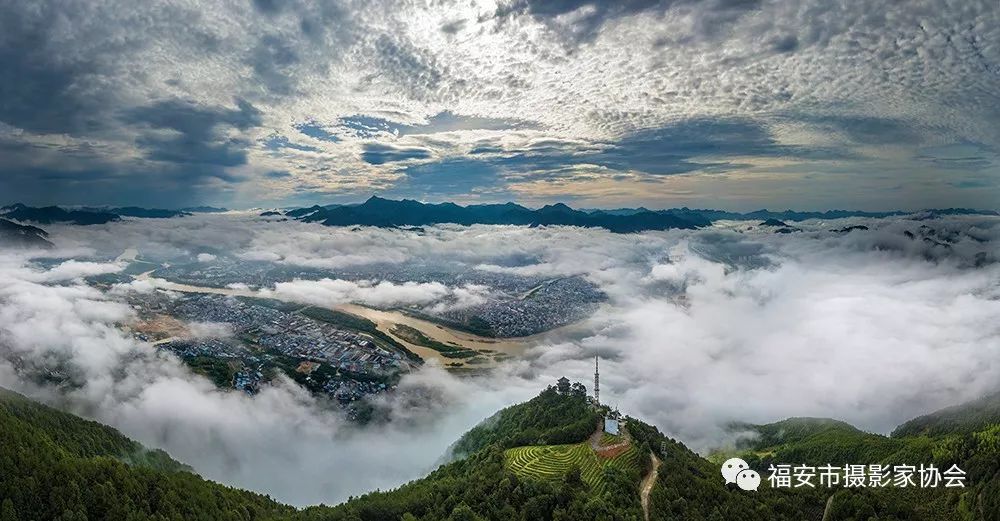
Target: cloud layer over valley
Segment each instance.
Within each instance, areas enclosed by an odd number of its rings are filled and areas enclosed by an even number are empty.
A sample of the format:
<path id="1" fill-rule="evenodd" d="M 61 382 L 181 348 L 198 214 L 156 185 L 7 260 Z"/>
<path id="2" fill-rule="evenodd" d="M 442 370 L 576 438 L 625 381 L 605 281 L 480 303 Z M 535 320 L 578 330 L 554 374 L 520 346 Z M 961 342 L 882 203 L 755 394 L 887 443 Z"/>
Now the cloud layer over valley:
<path id="1" fill-rule="evenodd" d="M 354 230 L 293 222 L 266 222 L 244 213 L 163 220 L 131 220 L 90 227 L 51 226 L 55 250 L 36 255 L 4 251 L 0 256 L 0 384 L 110 424 L 149 445 L 163 448 L 208 478 L 254 489 L 297 504 L 332 503 L 374 488 L 395 486 L 429 471 L 459 434 L 505 405 L 530 397 L 562 374 L 591 386 L 593 355 L 602 356 L 602 398 L 702 451 L 733 440 L 723 427 L 731 421 L 767 422 L 798 415 L 835 417 L 883 433 L 907 418 L 995 390 L 1000 379 L 1000 284 L 1000 219 L 986 216 L 797 222 L 800 232 L 781 234 L 752 222 L 721 223 L 707 229 L 624 234 L 564 227 L 439 226 L 416 230 L 362 228 Z M 489 376 L 459 379 L 431 363 L 405 377 L 396 392 L 378 398 L 390 421 L 358 428 L 289 380 L 280 380 L 255 396 L 217 390 L 207 379 L 195 376 L 172 356 L 132 337 L 124 327 L 137 319 L 120 295 L 128 291 L 155 291 L 155 279 L 134 281 L 106 294 L 87 284 L 85 278 L 138 270 L 116 259 L 123 250 L 135 247 L 141 259 L 204 266 L 261 262 L 294 270 L 287 281 L 256 288 L 305 304 L 432 305 L 470 298 L 491 298 L 490 289 L 431 280 L 397 282 L 349 280 L 339 271 L 375 262 L 397 267 L 401 274 L 421 264 L 453 263 L 478 271 L 550 277 L 581 276 L 607 294 L 607 303 L 577 328 L 537 338 L 525 356 L 505 363 Z M 197 324 L 191 333 L 211 337 L 230 333 L 216 324 Z M 61 375 L 63 384 L 54 387 L 27 376 L 47 372 Z M 298 269 L 320 270 L 311 279 L 300 276 Z M 841 230 L 862 223 L 870 229 Z"/>

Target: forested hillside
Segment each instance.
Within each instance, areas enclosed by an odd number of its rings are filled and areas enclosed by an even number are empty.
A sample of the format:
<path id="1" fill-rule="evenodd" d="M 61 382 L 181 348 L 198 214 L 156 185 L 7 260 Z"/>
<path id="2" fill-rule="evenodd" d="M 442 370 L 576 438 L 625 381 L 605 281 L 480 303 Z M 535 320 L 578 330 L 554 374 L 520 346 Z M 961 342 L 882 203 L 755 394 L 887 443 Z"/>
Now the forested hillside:
<path id="1" fill-rule="evenodd" d="M 460 455 L 470 454 L 491 444 L 495 444 L 503 448 L 528 445 L 549 445 L 575 443 L 586 439 L 594 430 L 595 426 L 601 417 L 600 413 L 589 404 L 585 388 L 577 383 L 566 393 L 560 394 L 555 387 L 550 387 L 531 400 L 502 410 L 465 434 L 452 448 L 453 453 Z"/>
<path id="2" fill-rule="evenodd" d="M 1000 415 L 989 415 L 995 403 L 986 399 L 946 410 L 949 425 L 993 426 L 978 430 L 966 430 L 939 437 L 889 437 L 863 432 L 844 422 L 818 418 L 796 418 L 754 427 L 761 434 L 740 453 L 766 479 L 769 464 L 937 464 L 941 469 L 956 463 L 968 473 L 968 488 L 771 488 L 766 482 L 754 493 L 723 483 L 719 464 L 705 459 L 641 420 L 627 417 L 626 427 L 636 451 L 654 453 L 662 462 L 650 498 L 650 520 L 720 520 L 747 519 L 799 521 L 805 519 L 832 521 L 975 520 L 1000 520 L 1000 437 Z M 311 520 L 374 520 L 378 519 L 433 520 L 643 520 L 636 476 L 610 469 L 604 490 L 589 489 L 572 470 L 560 481 L 522 479 L 504 468 L 502 449 L 517 446 L 580 442 L 592 428 L 594 417 L 581 386 L 564 395 L 551 387 L 529 402 L 507 408 L 466 434 L 456 445 L 457 453 L 471 452 L 473 456 L 444 466 L 428 476 L 393 491 L 370 494 L 333 508 L 312 508 L 299 515 Z M 648 463 L 641 468 L 643 474 L 649 470 Z"/>
<path id="3" fill-rule="evenodd" d="M 904 423 L 889 436 L 863 432 L 845 423 L 827 419 L 795 418 L 755 427 L 760 436 L 744 446 L 743 458 L 764 477 L 771 464 L 811 465 L 878 464 L 889 466 L 902 465 L 933 465 L 942 470 L 955 465 L 967 473 L 966 488 L 869 488 L 834 488 L 829 519 L 855 519 L 1000 520 L 1000 395 L 994 395 L 943 410 Z"/>
<path id="4" fill-rule="evenodd" d="M 150 451 L 111 428 L 40 405 L 12 392 L 0 389 L 0 521 L 60 519 L 66 521 L 155 519 L 184 520 L 253 520 L 270 518 L 292 511 L 263 496 L 205 481 L 161 451 Z"/>
<path id="5" fill-rule="evenodd" d="M 505 448 L 584 442 L 594 430 L 599 413 L 589 403 L 582 385 L 563 393 L 551 387 L 532 400 L 505 409 L 465 435 L 456 445 L 463 457 L 395 490 L 370 493 L 334 507 L 320 506 L 299 510 L 275 502 L 266 497 L 204 480 L 161 451 L 150 451 L 111 428 L 42 406 L 10 391 L 0 394 L 0 521 L 59 519 L 69 520 L 134 519 L 413 521 L 505 520 L 532 521 L 642 521 L 639 481 L 653 466 L 647 457 L 630 466 L 606 465 L 597 488 L 587 484 L 579 469 L 569 468 L 561 478 L 534 479 L 512 472 L 505 463 Z M 863 432 L 845 423 L 827 419 L 797 418 L 751 427 L 760 434 L 737 451 L 766 479 L 756 493 L 724 484 L 717 462 L 709 461 L 635 417 L 624 420 L 631 451 L 643 455 L 654 454 L 662 462 L 649 496 L 650 520 L 908 520 L 1000 520 L 1000 417 L 993 414 L 996 396 L 923 417 L 918 430 L 900 429 L 891 437 Z M 967 488 L 772 488 L 765 483 L 770 464 L 804 464 L 933 463 L 942 468 L 955 463 L 968 472 Z"/>
<path id="6" fill-rule="evenodd" d="M 891 435 L 895 437 L 906 437 L 918 435 L 925 435 L 932 436 L 983 430 L 1000 422 L 1000 393 L 995 393 L 967 403 L 951 407 L 912 419 L 896 428 Z"/>

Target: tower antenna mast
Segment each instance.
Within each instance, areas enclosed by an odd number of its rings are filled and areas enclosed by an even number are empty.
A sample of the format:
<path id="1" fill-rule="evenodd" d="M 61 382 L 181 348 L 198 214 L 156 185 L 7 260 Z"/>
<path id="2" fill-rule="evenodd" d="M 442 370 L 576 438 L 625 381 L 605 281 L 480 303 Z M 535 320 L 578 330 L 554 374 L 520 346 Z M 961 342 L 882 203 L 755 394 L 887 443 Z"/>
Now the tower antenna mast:
<path id="1" fill-rule="evenodd" d="M 599 395 L 600 391 L 599 378 L 599 357 L 595 354 L 595 364 L 594 387 L 594 396 L 596 405 L 600 406 L 600 400 Z"/>

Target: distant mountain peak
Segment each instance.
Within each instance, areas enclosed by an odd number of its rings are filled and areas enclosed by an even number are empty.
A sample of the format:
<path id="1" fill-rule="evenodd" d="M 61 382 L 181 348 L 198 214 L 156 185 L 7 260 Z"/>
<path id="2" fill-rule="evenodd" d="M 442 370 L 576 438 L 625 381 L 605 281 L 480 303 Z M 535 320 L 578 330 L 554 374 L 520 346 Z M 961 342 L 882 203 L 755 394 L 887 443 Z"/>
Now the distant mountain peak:
<path id="1" fill-rule="evenodd" d="M 121 207 L 97 207 L 65 208 L 59 206 L 31 207 L 18 203 L 0 208 L 0 214 L 10 219 L 23 222 L 33 222 L 41 224 L 64 223 L 82 225 L 104 224 L 110 222 L 119 220 L 123 217 L 154 218 L 169 218 L 187 216 L 192 214 L 183 210 L 152 209 L 133 206 Z"/>
<path id="2" fill-rule="evenodd" d="M 569 212 L 576 211 L 564 203 L 559 202 L 552 204 L 543 206 L 539 211 L 565 211 Z"/>
<path id="3" fill-rule="evenodd" d="M 182 212 L 193 213 L 221 213 L 226 212 L 229 210 L 223 207 L 201 206 L 196 206 L 192 207 L 185 207 L 178 210 Z"/>
<path id="4" fill-rule="evenodd" d="M 118 215 L 113 213 L 98 211 L 74 210 L 67 210 L 57 206 L 50 206 L 38 208 L 30 207 L 21 204 L 17 204 L 4 208 L 2 214 L 5 218 L 21 222 L 32 222 L 40 224 L 65 223 L 83 225 L 103 224 L 121 219 Z"/>
<path id="5" fill-rule="evenodd" d="M 8 213 L 8 212 L 26 208 L 26 205 L 19 203 L 16 203 L 0 208 L 0 213 Z"/>
<path id="6" fill-rule="evenodd" d="M 47 240 L 48 233 L 40 228 L 28 225 L 19 224 L 6 219 L 0 219 L 0 245 L 19 247 L 27 247 L 50 248 L 54 246 L 51 242 Z"/>
<path id="7" fill-rule="evenodd" d="M 556 203 L 537 210 L 532 210 L 511 202 L 504 204 L 489 204 L 462 206 L 452 202 L 430 204 L 407 199 L 394 200 L 373 196 L 360 205 L 315 209 L 301 209 L 289 211 L 285 214 L 309 222 L 318 222 L 332 226 L 347 226 L 362 225 L 386 227 L 431 225 L 449 223 L 463 225 L 483 224 L 536 226 L 545 225 L 560 225 L 607 229 L 613 232 L 624 233 L 675 228 L 695 228 L 708 223 L 703 219 L 695 220 L 667 213 L 646 212 L 639 215 L 590 214 L 574 209 L 563 203 Z"/>

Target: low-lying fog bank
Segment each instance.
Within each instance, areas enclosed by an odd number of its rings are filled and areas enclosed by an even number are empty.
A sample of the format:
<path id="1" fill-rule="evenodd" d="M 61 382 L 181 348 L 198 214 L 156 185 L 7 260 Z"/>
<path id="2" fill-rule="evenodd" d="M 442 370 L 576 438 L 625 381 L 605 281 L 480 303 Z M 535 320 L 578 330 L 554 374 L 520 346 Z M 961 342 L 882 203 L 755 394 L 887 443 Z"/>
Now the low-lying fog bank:
<path id="1" fill-rule="evenodd" d="M 723 427 L 730 421 L 768 422 L 790 416 L 831 416 L 880 433 L 910 417 L 996 389 L 1000 376 L 1000 240 L 1000 219 L 987 217 L 818 221 L 795 223 L 800 230 L 782 234 L 753 223 L 729 223 L 702 230 L 614 234 L 595 229 L 439 226 L 418 230 L 332 228 L 295 222 L 266 222 L 245 213 L 158 220 L 133 220 L 88 227 L 47 226 L 57 249 L 37 254 L 5 251 L 0 257 L 0 384 L 109 424 L 148 445 L 163 448 L 208 478 L 264 492 L 293 504 L 335 503 L 370 490 L 395 486 L 428 472 L 462 432 L 503 406 L 530 397 L 562 375 L 591 386 L 593 355 L 602 356 L 602 400 L 653 423 L 696 449 L 705 450 L 730 440 Z M 220 391 L 170 356 L 132 338 L 120 326 L 134 320 L 134 313 L 115 293 L 105 294 L 86 283 L 85 277 L 128 270 L 129 258 L 115 259 L 131 247 L 144 259 L 202 262 L 264 262 L 323 270 L 329 282 L 302 279 L 259 289 L 322 304 L 433 305 L 462 298 L 490 298 L 489 287 L 467 294 L 452 280 L 362 284 L 338 278 L 338 270 L 368 264 L 459 263 L 472 270 L 516 276 L 583 277 L 607 295 L 607 304 L 575 331 L 557 341 L 540 340 L 522 358 L 506 363 L 490 376 L 457 379 L 432 363 L 404 378 L 395 394 L 380 398 L 392 421 L 360 430 L 337 413 L 318 408 L 314 398 L 290 381 L 281 381 L 256 396 Z M 41 386 L 18 376 L 23 367 L 44 368 L 67 378 L 73 385 Z M 120 291 L 154 289 L 137 283 Z"/>

